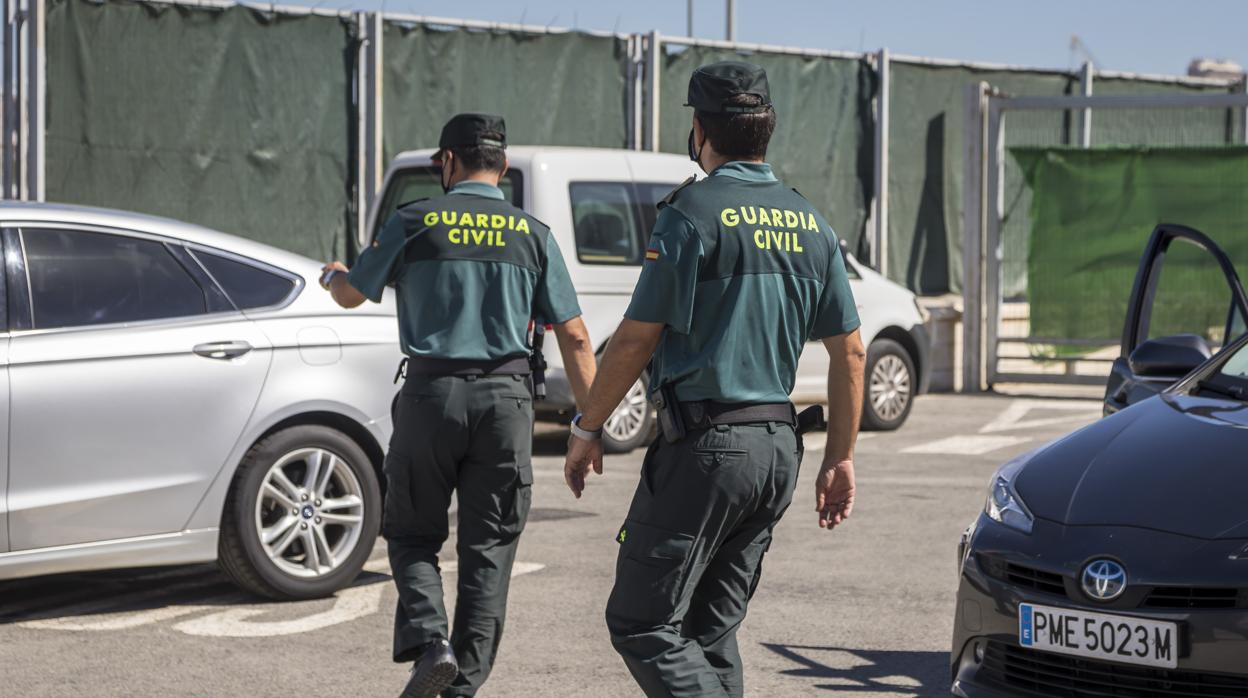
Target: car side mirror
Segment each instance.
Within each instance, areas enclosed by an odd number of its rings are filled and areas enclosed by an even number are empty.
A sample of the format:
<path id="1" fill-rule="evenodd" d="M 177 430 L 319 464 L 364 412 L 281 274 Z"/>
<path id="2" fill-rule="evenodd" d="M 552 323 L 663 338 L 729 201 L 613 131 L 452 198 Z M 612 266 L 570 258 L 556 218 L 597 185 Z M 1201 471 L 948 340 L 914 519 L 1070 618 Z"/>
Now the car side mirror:
<path id="1" fill-rule="evenodd" d="M 1189 373 L 1208 359 L 1212 354 L 1210 347 L 1204 338 L 1191 334 L 1184 334 L 1153 339 L 1143 342 L 1129 355 L 1128 362 L 1132 373 L 1137 376 L 1163 378 L 1179 378 Z"/>

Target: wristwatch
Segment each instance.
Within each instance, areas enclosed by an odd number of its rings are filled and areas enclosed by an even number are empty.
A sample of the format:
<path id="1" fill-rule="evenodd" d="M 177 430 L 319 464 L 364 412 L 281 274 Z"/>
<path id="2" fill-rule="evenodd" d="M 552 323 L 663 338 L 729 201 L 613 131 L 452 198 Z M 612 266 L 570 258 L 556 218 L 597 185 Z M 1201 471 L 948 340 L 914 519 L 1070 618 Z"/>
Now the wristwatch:
<path id="1" fill-rule="evenodd" d="M 602 428 L 595 430 L 588 430 L 578 426 L 583 415 L 579 412 L 571 422 L 570 427 L 571 433 L 578 438 L 588 441 L 597 441 L 601 439 L 602 435 Z"/>
<path id="2" fill-rule="evenodd" d="M 332 268 L 323 273 L 319 281 L 322 287 L 327 290 L 329 289 L 333 278 L 343 272 L 339 269 Z"/>

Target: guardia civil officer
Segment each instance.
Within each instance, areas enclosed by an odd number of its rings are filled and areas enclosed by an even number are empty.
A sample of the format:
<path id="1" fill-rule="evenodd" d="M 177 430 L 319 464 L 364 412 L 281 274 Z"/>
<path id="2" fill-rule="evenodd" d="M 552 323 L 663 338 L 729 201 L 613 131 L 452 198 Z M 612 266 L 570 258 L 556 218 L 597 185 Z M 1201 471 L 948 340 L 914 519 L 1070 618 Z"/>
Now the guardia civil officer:
<path id="1" fill-rule="evenodd" d="M 531 318 L 553 324 L 576 401 L 583 403 L 596 364 L 572 284 L 556 241 L 544 224 L 508 203 L 497 184 L 507 168 L 504 119 L 486 114 L 458 114 L 444 126 L 434 160 L 445 195 L 402 206 L 348 273 L 342 263 L 327 264 L 324 282 L 342 307 L 356 307 L 366 299 L 380 301 L 387 284 L 396 287 L 400 338 L 406 358 L 406 379 L 395 408 L 394 429 L 384 467 L 387 485 L 383 530 L 398 591 L 393 656 L 395 662 L 416 662 L 404 696 L 472 696 L 491 671 L 503 627 L 510 575 L 519 535 L 524 528 L 531 501 L 532 404 L 528 333 Z M 437 553 L 448 537 L 448 507 L 454 490 L 458 490 L 458 598 L 449 635 Z"/>
<path id="2" fill-rule="evenodd" d="M 610 343 L 570 441 L 565 476 L 579 498 L 590 467 L 601 473 L 600 427 L 650 360 L 651 392 L 659 412 L 662 434 L 648 450 L 631 508 L 616 537 L 619 547 L 615 582 L 605 613 L 612 642 L 643 691 L 650 696 L 742 696 L 745 688 L 735 635 L 760 576 L 762 556 L 771 544 L 773 529 L 791 502 L 803 448 L 794 424 L 820 421 L 809 411 L 799 418 L 788 400 L 802 348 L 808 340 L 822 340 L 830 356 L 828 444 L 814 494 L 820 527 L 831 529 L 849 517 L 854 499 L 853 448 L 861 405 L 864 352 L 857 329 L 859 321 L 837 241 L 827 222 L 802 196 L 779 182 L 764 159 L 776 121 L 764 70 L 748 63 L 724 62 L 698 68 L 688 83 L 688 105 L 694 108 L 689 154 L 709 176 L 674 190 L 662 203 L 637 286 L 623 322 Z"/>

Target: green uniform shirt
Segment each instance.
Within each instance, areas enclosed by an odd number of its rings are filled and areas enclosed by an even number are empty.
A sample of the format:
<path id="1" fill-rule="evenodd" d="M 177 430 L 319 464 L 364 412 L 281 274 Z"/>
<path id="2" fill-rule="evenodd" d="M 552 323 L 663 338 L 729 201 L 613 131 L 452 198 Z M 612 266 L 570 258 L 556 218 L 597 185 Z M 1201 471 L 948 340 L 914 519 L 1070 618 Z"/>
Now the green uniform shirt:
<path id="1" fill-rule="evenodd" d="M 653 361 L 651 390 L 673 381 L 681 401 L 712 400 L 724 402 L 785 403 L 793 388 L 800 354 L 806 342 L 853 331 L 860 324 L 838 243 L 832 229 L 808 201 L 778 181 L 767 164 L 731 162 L 716 169 L 709 177 L 677 190 L 661 205 L 642 271 L 626 316 L 632 320 L 667 324 Z"/>
<path id="2" fill-rule="evenodd" d="M 564 260 L 553 236 L 545 225 L 505 201 L 500 188 L 469 180 L 455 185 L 447 195 L 419 201 L 400 208 L 381 230 L 372 246 L 362 253 L 348 276 L 349 283 L 370 299 L 378 303 L 387 284 L 396 284 L 401 347 L 408 356 L 466 360 L 492 360 L 528 354 L 527 330 L 532 317 L 551 323 L 563 323 L 582 314 Z"/>

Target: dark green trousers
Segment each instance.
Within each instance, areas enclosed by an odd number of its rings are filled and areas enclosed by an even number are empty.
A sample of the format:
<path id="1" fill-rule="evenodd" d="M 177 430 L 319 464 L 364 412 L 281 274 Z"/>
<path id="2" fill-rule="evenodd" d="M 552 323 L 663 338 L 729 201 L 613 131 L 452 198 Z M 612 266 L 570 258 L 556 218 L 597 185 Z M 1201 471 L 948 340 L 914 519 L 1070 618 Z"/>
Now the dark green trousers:
<path id="1" fill-rule="evenodd" d="M 639 484 L 626 520 L 616 537 L 619 547 L 615 584 L 608 601 L 606 617 L 612 643 L 647 696 L 743 696 L 744 685 L 736 635 L 760 577 L 762 559 L 772 540 L 772 530 L 792 500 L 801 456 L 801 440 L 789 425 L 774 424 L 727 426 L 695 431 L 676 444 L 657 439 L 646 454 Z"/>
<path id="2" fill-rule="evenodd" d="M 399 600 L 396 612 L 393 656 L 396 662 L 415 661 L 426 644 L 441 638 L 449 639 L 459 662 L 460 674 L 444 696 L 471 696 L 481 687 L 491 671 L 503 630 L 510 576 L 517 544 L 531 506 L 533 410 L 528 379 L 516 376 L 462 377 L 409 376 L 395 405 L 394 432 L 384 467 L 387 482 L 383 526 Z M 458 499 L 457 535 L 458 591 L 453 627 L 450 634 L 437 555 L 448 537 L 448 512 L 453 491 Z"/>

